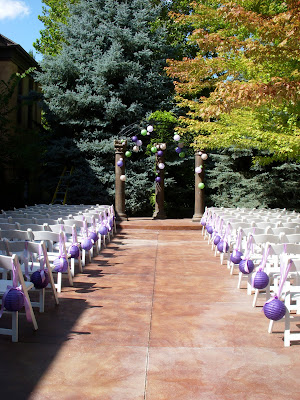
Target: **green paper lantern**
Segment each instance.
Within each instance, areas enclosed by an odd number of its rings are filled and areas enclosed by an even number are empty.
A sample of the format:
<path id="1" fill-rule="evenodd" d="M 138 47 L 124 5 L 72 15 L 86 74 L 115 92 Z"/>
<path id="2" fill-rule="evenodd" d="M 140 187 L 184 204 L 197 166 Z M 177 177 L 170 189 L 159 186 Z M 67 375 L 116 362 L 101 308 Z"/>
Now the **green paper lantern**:
<path id="1" fill-rule="evenodd" d="M 126 151 L 125 154 L 126 157 L 131 157 L 132 153 L 130 151 Z"/>
<path id="2" fill-rule="evenodd" d="M 156 153 L 157 151 L 157 149 L 154 145 L 151 149 L 152 154 L 153 153 Z"/>
<path id="3" fill-rule="evenodd" d="M 200 189 L 204 189 L 205 185 L 203 182 L 201 182 L 198 184 L 198 188 Z"/>
<path id="4" fill-rule="evenodd" d="M 141 135 L 146 136 L 147 134 L 147 130 L 146 129 L 142 129 L 141 131 Z"/>
<path id="5" fill-rule="evenodd" d="M 179 157 L 184 158 L 185 156 L 185 151 L 184 153 L 183 151 L 179 153 Z"/>

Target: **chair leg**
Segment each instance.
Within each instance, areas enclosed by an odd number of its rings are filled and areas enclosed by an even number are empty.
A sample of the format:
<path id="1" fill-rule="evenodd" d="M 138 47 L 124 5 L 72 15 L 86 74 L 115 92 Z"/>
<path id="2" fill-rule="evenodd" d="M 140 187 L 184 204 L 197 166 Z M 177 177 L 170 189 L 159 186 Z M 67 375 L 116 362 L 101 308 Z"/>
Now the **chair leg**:
<path id="1" fill-rule="evenodd" d="M 252 293 L 253 288 L 252 285 L 251 278 L 252 280 L 252 274 L 251 272 L 248 276 L 247 285 L 247 295 L 251 295 Z"/>
<path id="2" fill-rule="evenodd" d="M 62 274 L 61 272 L 57 272 L 57 283 L 55 285 L 56 288 L 58 293 L 62 292 L 61 291 L 62 283 Z"/>
<path id="3" fill-rule="evenodd" d="M 79 270 L 82 274 L 83 271 L 81 259 L 80 255 L 77 260 L 78 260 L 78 264 Z"/>
<path id="4" fill-rule="evenodd" d="M 269 324 L 268 333 L 272 333 L 274 322 L 273 320 L 270 320 Z"/>
<path id="5" fill-rule="evenodd" d="M 45 296 L 45 290 L 44 288 L 39 290 L 39 312 L 42 313 L 44 312 Z"/>
<path id="6" fill-rule="evenodd" d="M 259 289 L 255 289 L 255 290 L 252 306 L 255 307 L 256 307 L 257 300 L 259 292 Z"/>
<path id="7" fill-rule="evenodd" d="M 240 289 L 243 275 L 242 272 L 239 272 L 239 275 L 237 288 Z"/>
<path id="8" fill-rule="evenodd" d="M 12 314 L 12 342 L 18 342 L 18 311 L 10 313 Z"/>
<path id="9" fill-rule="evenodd" d="M 290 315 L 288 310 L 286 310 L 285 319 L 285 323 L 284 340 L 284 345 L 285 347 L 289 347 L 290 345 Z"/>
<path id="10" fill-rule="evenodd" d="M 72 277 L 76 276 L 75 275 L 75 259 L 72 257 L 70 261 L 70 265 Z"/>
<path id="11" fill-rule="evenodd" d="M 68 268 L 67 273 L 70 286 L 73 286 L 73 282 L 71 270 L 68 266 Z"/>

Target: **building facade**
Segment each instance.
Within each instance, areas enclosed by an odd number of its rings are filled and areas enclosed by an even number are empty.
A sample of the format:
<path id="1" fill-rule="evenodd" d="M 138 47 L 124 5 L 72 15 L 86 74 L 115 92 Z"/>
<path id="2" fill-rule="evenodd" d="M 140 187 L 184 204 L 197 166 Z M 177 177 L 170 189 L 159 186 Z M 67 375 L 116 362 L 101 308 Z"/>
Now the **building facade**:
<path id="1" fill-rule="evenodd" d="M 0 175 L 2 191 L 5 196 L 0 201 L 0 207 L 6 209 L 20 206 L 36 199 L 39 190 L 36 184 L 38 181 L 38 169 L 32 161 L 35 154 L 30 155 L 30 145 L 34 154 L 34 142 L 38 135 L 41 124 L 41 109 L 38 101 L 33 100 L 31 94 L 39 92 L 38 84 L 34 81 L 32 72 L 27 75 L 21 79 L 11 95 L 9 105 L 3 106 L 3 97 L 0 103 L 0 112 L 3 116 L 9 109 L 9 113 L 5 115 L 6 121 L 4 130 L 2 124 L 0 135 L 0 139 L 2 162 Z M 22 74 L 30 68 L 39 69 L 39 64 L 19 45 L 11 40 L 0 34 L 0 78 L 1 90 L 0 95 L 4 95 L 7 91 L 7 86 L 12 76 L 17 73 Z"/>

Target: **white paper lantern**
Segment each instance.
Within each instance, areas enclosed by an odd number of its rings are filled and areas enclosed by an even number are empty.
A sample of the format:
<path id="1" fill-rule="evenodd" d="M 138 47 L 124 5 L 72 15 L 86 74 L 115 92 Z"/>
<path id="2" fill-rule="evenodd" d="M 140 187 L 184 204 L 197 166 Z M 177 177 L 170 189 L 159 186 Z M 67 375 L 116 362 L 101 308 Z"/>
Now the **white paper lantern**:
<path id="1" fill-rule="evenodd" d="M 148 125 L 150 126 L 147 126 L 147 130 L 149 133 L 153 132 L 153 128 L 154 129 L 152 125 Z"/>
<path id="2" fill-rule="evenodd" d="M 166 150 L 166 144 L 164 143 L 160 145 L 160 149 L 162 150 Z"/>
<path id="3" fill-rule="evenodd" d="M 137 140 L 136 143 L 137 146 L 142 146 L 142 141 L 141 140 Z"/>
<path id="4" fill-rule="evenodd" d="M 134 152 L 138 152 L 139 150 L 139 146 L 134 146 L 133 149 Z"/>
<path id="5" fill-rule="evenodd" d="M 206 153 L 202 153 L 201 157 L 203 160 L 207 160 L 208 156 Z"/>
<path id="6" fill-rule="evenodd" d="M 184 143 L 180 142 L 179 144 L 178 142 L 178 147 L 181 148 L 185 147 L 184 146 Z"/>
<path id="7" fill-rule="evenodd" d="M 177 134 L 175 134 L 173 138 L 175 141 L 179 141 L 180 140 L 180 136 Z"/>
<path id="8" fill-rule="evenodd" d="M 160 145 L 158 143 L 156 146 L 157 149 L 160 149 Z"/>
<path id="9" fill-rule="evenodd" d="M 126 180 L 126 176 L 125 175 L 121 175 L 120 178 L 121 181 L 125 181 Z"/>
<path id="10" fill-rule="evenodd" d="M 162 170 L 165 168 L 165 164 L 163 163 L 159 163 L 158 166 L 159 169 Z"/>
<path id="11" fill-rule="evenodd" d="M 201 173 L 202 171 L 202 167 L 199 166 L 195 168 L 195 172 L 197 173 Z"/>

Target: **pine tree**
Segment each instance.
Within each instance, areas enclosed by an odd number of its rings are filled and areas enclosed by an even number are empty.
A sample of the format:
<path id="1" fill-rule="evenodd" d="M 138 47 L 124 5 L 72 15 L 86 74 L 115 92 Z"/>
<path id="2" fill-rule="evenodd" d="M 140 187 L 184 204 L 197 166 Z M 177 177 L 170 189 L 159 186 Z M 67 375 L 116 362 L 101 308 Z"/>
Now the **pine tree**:
<path id="1" fill-rule="evenodd" d="M 57 174 L 66 165 L 75 167 L 69 191 L 68 202 L 103 202 L 112 201 L 114 192 L 114 155 L 113 146 L 115 138 L 121 139 L 120 132 L 124 127 L 141 120 L 153 111 L 168 107 L 173 88 L 171 80 L 165 76 L 164 69 L 168 49 L 166 45 L 164 29 L 153 26 L 161 7 L 154 7 L 150 1 L 140 0 L 127 1 L 101 0 L 84 0 L 70 7 L 70 16 L 67 20 L 67 24 L 61 27 L 63 38 L 61 52 L 54 56 L 46 55 L 42 63 L 42 72 L 37 74 L 37 79 L 41 83 L 44 95 L 48 128 L 48 149 L 46 162 L 49 174 Z M 149 182 L 144 171 L 137 171 L 141 183 L 137 189 L 144 193 Z M 55 186 L 55 180 L 47 180 L 48 190 L 53 191 Z M 132 209 L 138 207 L 133 200 Z"/>

